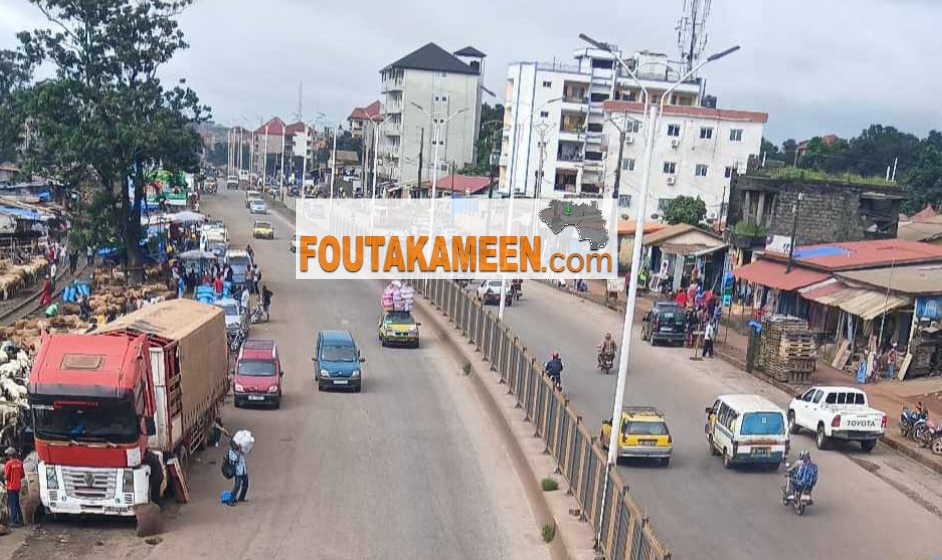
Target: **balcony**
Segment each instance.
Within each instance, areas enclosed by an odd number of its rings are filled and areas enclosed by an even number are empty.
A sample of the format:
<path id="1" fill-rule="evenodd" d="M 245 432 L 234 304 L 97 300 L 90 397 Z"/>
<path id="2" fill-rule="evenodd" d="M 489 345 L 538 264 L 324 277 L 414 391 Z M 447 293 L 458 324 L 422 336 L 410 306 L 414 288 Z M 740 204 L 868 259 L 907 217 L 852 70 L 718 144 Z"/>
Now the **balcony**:
<path id="1" fill-rule="evenodd" d="M 397 114 L 402 113 L 402 108 L 403 106 L 401 100 L 399 101 L 393 101 L 387 102 L 383 108 L 382 113 L 385 114 Z"/>
<path id="2" fill-rule="evenodd" d="M 560 107 L 563 112 L 567 112 L 586 113 L 588 106 L 588 97 L 563 97 Z"/>
<path id="3" fill-rule="evenodd" d="M 383 81 L 381 88 L 381 93 L 385 93 L 398 91 L 402 91 L 403 87 L 403 80 L 400 78 Z"/>
<path id="4" fill-rule="evenodd" d="M 564 126 L 560 129 L 558 137 L 559 141 L 578 142 L 582 143 L 585 139 L 585 133 L 581 127 Z"/>

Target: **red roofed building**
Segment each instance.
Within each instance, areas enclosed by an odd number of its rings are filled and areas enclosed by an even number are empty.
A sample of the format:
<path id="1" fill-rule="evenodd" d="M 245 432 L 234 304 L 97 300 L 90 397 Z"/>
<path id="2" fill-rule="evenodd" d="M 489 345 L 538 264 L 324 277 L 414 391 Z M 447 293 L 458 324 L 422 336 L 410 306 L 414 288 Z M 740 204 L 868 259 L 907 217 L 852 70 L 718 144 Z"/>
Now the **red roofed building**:
<path id="1" fill-rule="evenodd" d="M 266 153 L 270 155 L 275 154 L 280 155 L 282 151 L 282 146 L 285 139 L 285 132 L 286 126 L 283 120 L 277 117 L 276 116 L 254 130 L 255 138 L 255 152 L 260 158 Z M 272 168 L 269 165 L 269 174 Z M 259 159 L 259 162 L 263 161 Z"/>
<path id="2" fill-rule="evenodd" d="M 367 128 L 368 122 L 378 122 L 382 120 L 380 113 L 381 109 L 380 103 L 378 100 L 366 106 L 355 108 L 347 119 L 352 135 L 357 138 L 362 137 Z"/>
<path id="3" fill-rule="evenodd" d="M 899 266 L 942 262 L 942 246 L 910 240 L 894 238 L 887 239 L 802 246 L 794 250 L 794 262 L 804 268 L 833 272 L 866 269 L 888 266 Z M 781 261 L 787 261 L 788 255 L 780 253 L 766 252 L 766 258 Z"/>
<path id="4" fill-rule="evenodd" d="M 454 196 L 459 197 L 481 195 L 487 195 L 492 184 L 496 187 L 497 182 L 496 178 L 492 181 L 490 177 L 486 176 L 479 176 L 455 174 L 440 178 L 436 185 L 438 196 Z"/>

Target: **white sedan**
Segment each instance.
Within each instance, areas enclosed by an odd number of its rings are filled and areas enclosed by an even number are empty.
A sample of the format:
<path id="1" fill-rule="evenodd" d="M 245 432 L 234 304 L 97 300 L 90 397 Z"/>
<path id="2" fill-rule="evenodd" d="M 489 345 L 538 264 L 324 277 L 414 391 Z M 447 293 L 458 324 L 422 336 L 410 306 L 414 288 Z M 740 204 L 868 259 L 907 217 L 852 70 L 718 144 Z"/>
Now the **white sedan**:
<path id="1" fill-rule="evenodd" d="M 501 280 L 485 280 L 476 288 L 477 298 L 485 304 L 500 304 Z M 513 299 L 513 295 L 511 289 L 511 284 L 508 280 L 505 287 L 504 294 L 506 301 L 506 305 L 512 305 Z"/>
<path id="2" fill-rule="evenodd" d="M 264 201 L 260 200 L 251 200 L 249 208 L 251 214 L 268 214 L 268 208 Z"/>

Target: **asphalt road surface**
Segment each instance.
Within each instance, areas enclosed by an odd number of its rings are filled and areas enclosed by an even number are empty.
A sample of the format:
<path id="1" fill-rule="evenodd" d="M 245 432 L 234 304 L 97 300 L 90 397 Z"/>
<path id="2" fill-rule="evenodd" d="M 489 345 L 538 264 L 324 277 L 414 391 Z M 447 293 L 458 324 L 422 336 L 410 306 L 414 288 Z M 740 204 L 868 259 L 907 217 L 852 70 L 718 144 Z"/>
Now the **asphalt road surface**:
<path id="1" fill-rule="evenodd" d="M 250 241 L 263 271 L 263 282 L 273 291 L 272 322 L 252 326 L 251 337 L 277 340 L 286 374 L 281 410 L 224 409 L 223 417 L 228 429 L 250 429 L 257 441 L 247 463 L 250 482 L 249 503 L 231 509 L 219 503 L 220 492 L 232 486 L 219 475 L 220 449 L 210 449 L 190 471 L 191 503 L 180 507 L 157 545 L 136 538 L 127 524 L 74 522 L 50 525 L 16 554 L 20 558 L 122 558 L 146 554 L 160 558 L 291 560 L 302 558 L 340 560 L 544 559 L 548 556 L 520 482 L 491 421 L 460 372 L 459 364 L 429 332 L 423 332 L 422 349 L 382 349 L 375 337 L 382 283 L 367 281 L 340 282 L 295 280 L 294 258 L 287 247 L 294 225 L 279 215 L 271 215 L 277 239 L 251 241 L 252 218 L 243 206 L 243 192 L 220 191 L 216 196 L 203 196 L 202 210 L 227 222 L 233 247 L 243 247 Z M 363 393 L 317 392 L 311 361 L 316 332 L 323 329 L 350 329 L 365 353 Z"/>
<path id="2" fill-rule="evenodd" d="M 639 340 L 640 329 L 635 329 L 624 404 L 657 406 L 666 414 L 674 440 L 673 460 L 667 468 L 636 462 L 620 467 L 633 495 L 648 512 L 654 529 L 678 559 L 750 560 L 757 558 L 820 560 L 849 559 L 872 560 L 932 558 L 942 556 L 942 480 L 930 471 L 880 447 L 866 455 L 856 446 L 842 451 L 817 451 L 810 435 L 792 437 L 792 461 L 801 449 L 811 450 L 820 470 L 814 505 L 800 518 L 780 502 L 784 471 L 724 470 L 721 459 L 710 455 L 703 431 L 706 419 L 704 411 L 720 393 L 761 393 L 784 407 L 789 400 L 784 394 L 719 360 L 691 361 L 692 350 L 650 346 Z M 607 330 L 620 342 L 622 315 L 536 282 L 524 282 L 523 300 L 505 310 L 505 319 L 542 361 L 558 348 L 564 362 L 563 387 L 592 429 L 611 416 L 616 375 L 604 376 L 595 369 L 595 347 Z M 889 411 L 892 430 L 896 411 Z"/>

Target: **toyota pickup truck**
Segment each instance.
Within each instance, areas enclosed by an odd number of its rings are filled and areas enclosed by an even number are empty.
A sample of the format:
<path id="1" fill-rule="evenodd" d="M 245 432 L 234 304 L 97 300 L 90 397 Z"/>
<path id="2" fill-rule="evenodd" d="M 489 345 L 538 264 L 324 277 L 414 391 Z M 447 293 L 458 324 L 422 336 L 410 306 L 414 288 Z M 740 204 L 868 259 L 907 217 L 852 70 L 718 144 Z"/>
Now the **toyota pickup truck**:
<path id="1" fill-rule="evenodd" d="M 788 425 L 792 434 L 797 434 L 804 430 L 815 432 L 817 449 L 825 449 L 833 440 L 858 441 L 865 452 L 871 451 L 885 432 L 887 424 L 887 415 L 883 412 L 869 407 L 866 393 L 858 389 L 849 387 L 831 387 L 819 386 L 812 387 L 799 396 L 793 399 L 788 408 Z"/>

